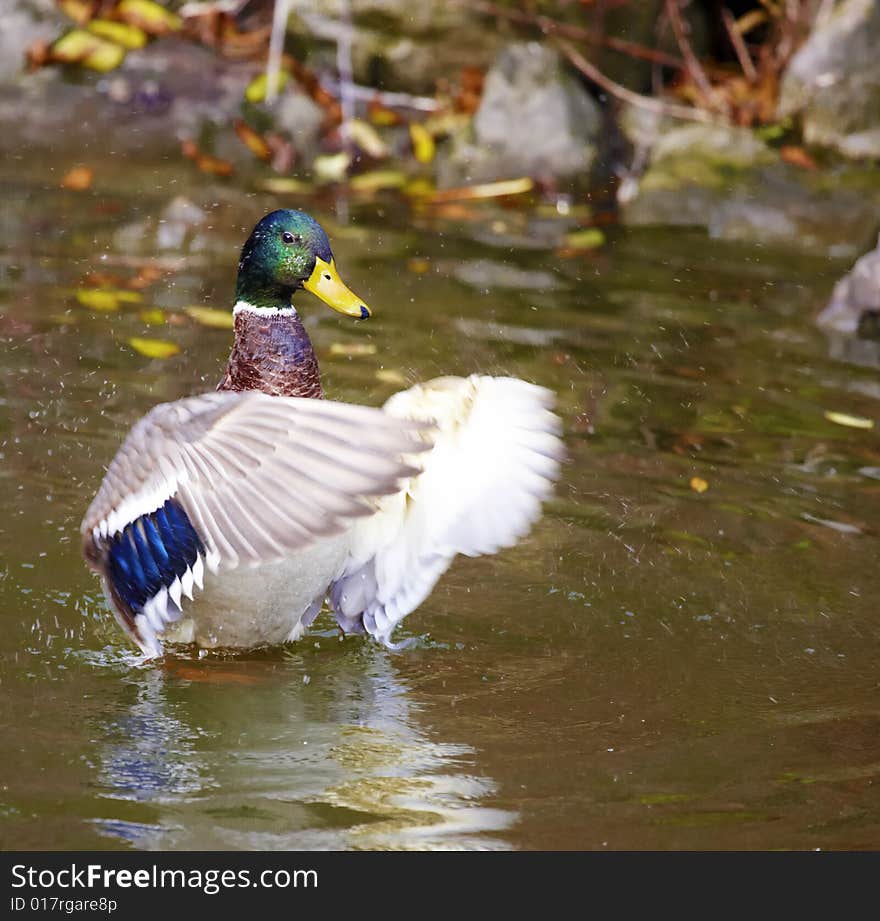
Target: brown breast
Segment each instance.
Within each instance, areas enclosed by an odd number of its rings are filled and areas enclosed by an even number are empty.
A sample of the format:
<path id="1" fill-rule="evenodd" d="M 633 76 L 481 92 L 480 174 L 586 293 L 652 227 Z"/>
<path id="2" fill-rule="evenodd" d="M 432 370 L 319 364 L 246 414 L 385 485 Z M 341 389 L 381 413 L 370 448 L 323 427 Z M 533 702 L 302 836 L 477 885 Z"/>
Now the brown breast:
<path id="1" fill-rule="evenodd" d="M 262 315 L 241 309 L 235 316 L 234 329 L 234 342 L 224 377 L 216 389 L 234 391 L 257 390 L 271 395 L 316 398 L 323 398 L 318 364 L 311 341 L 298 315 Z"/>

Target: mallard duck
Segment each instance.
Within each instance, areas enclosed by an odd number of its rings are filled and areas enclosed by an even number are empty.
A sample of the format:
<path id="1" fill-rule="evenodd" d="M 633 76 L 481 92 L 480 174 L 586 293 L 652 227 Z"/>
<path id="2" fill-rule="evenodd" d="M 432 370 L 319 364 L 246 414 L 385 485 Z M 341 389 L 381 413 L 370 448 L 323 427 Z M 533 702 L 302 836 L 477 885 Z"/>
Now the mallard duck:
<path id="1" fill-rule="evenodd" d="M 562 448 L 551 392 L 520 379 L 486 376 L 442 377 L 397 393 L 380 409 L 324 400 L 318 362 L 291 296 L 304 288 L 339 312 L 360 319 L 371 316 L 368 306 L 341 281 L 326 233 L 314 219 L 299 210 L 277 210 L 260 220 L 242 249 L 237 278 L 232 352 L 218 391 L 158 405 L 132 428 L 112 462 L 81 526 L 84 557 L 101 578 L 108 604 L 122 628 L 148 658 L 162 655 L 164 643 L 194 643 L 203 648 L 249 648 L 299 639 L 327 601 L 344 633 L 365 633 L 391 647 L 394 628 L 425 599 L 458 553 L 477 557 L 512 545 L 530 529 L 557 477 Z"/>

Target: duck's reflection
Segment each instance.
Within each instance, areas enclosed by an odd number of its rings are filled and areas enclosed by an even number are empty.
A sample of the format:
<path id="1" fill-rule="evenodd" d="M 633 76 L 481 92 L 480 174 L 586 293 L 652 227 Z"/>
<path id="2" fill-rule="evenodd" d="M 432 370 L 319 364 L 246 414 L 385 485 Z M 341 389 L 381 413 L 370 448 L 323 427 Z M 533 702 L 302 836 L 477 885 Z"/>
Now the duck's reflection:
<path id="1" fill-rule="evenodd" d="M 515 814 L 481 805 L 496 790 L 492 780 L 473 773 L 474 751 L 467 746 L 434 742 L 414 721 L 411 703 L 386 651 L 355 641 L 322 640 L 328 650 L 312 649 L 275 659 L 180 662 L 127 674 L 136 699 L 98 728 L 102 737 L 99 779 L 108 813 L 95 821 L 103 833 L 136 848 L 193 849 L 428 848 L 507 848 L 501 832 L 515 821 Z"/>

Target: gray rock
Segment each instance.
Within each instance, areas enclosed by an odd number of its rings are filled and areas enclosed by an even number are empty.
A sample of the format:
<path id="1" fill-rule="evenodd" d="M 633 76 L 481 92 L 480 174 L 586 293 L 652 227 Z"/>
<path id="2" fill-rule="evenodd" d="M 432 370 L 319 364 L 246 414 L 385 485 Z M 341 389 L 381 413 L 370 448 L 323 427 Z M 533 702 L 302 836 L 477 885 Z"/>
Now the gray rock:
<path id="1" fill-rule="evenodd" d="M 880 239 L 877 247 L 857 260 L 851 271 L 837 282 L 828 305 L 816 319 L 820 326 L 839 333 L 854 335 L 880 317 Z"/>
<path id="2" fill-rule="evenodd" d="M 290 85 L 275 103 L 274 114 L 276 126 L 289 134 L 295 148 L 299 161 L 311 161 L 317 153 L 321 135 L 321 128 L 325 115 L 321 107 L 303 92 Z"/>
<path id="3" fill-rule="evenodd" d="M 487 28 L 480 16 L 458 0 L 291 0 L 291 16 L 287 28 L 314 48 L 317 40 L 325 63 L 333 66 L 337 41 L 351 23 L 351 63 L 355 79 L 361 83 L 387 89 L 429 93 L 434 90 L 437 81 L 455 77 L 462 68 L 470 66 L 487 68 L 499 48 L 500 38 L 498 28 Z"/>
<path id="4" fill-rule="evenodd" d="M 782 83 L 779 107 L 779 116 L 801 115 L 806 143 L 832 147 L 850 157 L 880 158 L 880 4 L 880 0 L 842 0 L 830 15 L 817 23 L 808 39 L 792 59 Z"/>
<path id="5" fill-rule="evenodd" d="M 0 85 L 14 80 L 23 72 L 26 51 L 35 41 L 50 41 L 58 36 L 65 23 L 69 23 L 59 12 L 52 0 L 19 0 L 14 6 L 9 2 L 5 3 L 6 8 L 0 11 Z"/>
<path id="6" fill-rule="evenodd" d="M 622 186 L 621 212 L 624 223 L 635 225 L 703 226 L 714 237 L 796 249 L 844 259 L 862 252 L 876 234 L 880 219 L 880 182 L 873 172 L 855 166 L 831 172 L 811 172 L 781 162 L 776 153 L 745 128 L 690 125 L 661 132 L 652 150 L 650 164 L 639 180 L 627 179 Z"/>
<path id="7" fill-rule="evenodd" d="M 503 51 L 486 77 L 484 93 L 471 127 L 454 141 L 451 150 L 437 166 L 440 185 L 488 181 L 522 175 L 564 178 L 587 174 L 596 156 L 601 118 L 598 105 L 584 88 L 565 68 L 556 52 L 537 43 L 523 43 L 510 46 Z"/>

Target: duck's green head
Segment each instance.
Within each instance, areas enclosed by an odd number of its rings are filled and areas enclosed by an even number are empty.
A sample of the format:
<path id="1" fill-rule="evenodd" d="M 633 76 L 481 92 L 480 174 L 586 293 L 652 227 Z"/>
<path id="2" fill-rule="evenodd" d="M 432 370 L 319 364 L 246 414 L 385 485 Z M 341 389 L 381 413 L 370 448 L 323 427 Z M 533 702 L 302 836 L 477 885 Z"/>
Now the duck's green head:
<path id="1" fill-rule="evenodd" d="M 328 239 L 322 227 L 308 214 L 295 210 L 277 210 L 266 215 L 255 227 L 242 250 L 236 292 L 237 301 L 259 308 L 275 308 L 289 306 L 293 293 L 300 287 L 310 291 L 336 311 L 362 319 L 370 316 L 370 309 L 342 281 L 337 271 Z"/>

